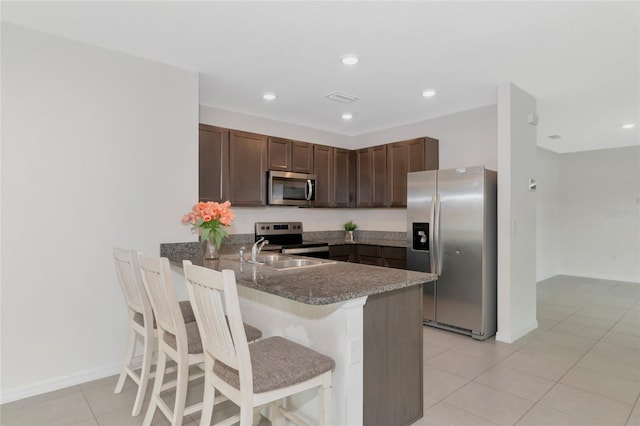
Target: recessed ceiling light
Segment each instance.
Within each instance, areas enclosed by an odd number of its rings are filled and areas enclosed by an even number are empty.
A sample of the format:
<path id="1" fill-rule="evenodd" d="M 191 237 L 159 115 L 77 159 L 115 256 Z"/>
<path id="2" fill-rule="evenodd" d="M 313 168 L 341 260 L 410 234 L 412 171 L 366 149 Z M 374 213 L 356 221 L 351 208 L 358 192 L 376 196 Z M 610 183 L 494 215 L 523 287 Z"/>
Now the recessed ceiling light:
<path id="1" fill-rule="evenodd" d="M 355 55 L 351 54 L 347 55 L 343 55 L 341 60 L 343 64 L 348 65 L 354 65 L 358 63 L 359 62 L 359 58 Z"/>
<path id="2" fill-rule="evenodd" d="M 635 127 L 635 124 L 631 123 L 628 123 L 621 126 L 624 129 L 631 129 Z"/>
<path id="3" fill-rule="evenodd" d="M 263 99 L 270 101 L 274 100 L 276 99 L 276 95 L 274 93 L 270 93 L 264 93 L 263 95 Z"/>
<path id="4" fill-rule="evenodd" d="M 436 94 L 435 90 L 430 89 L 422 91 L 422 96 L 425 97 L 432 97 Z"/>
<path id="5" fill-rule="evenodd" d="M 343 113 L 345 114 L 341 114 L 343 115 L 341 116 L 343 120 L 351 120 L 353 117 L 354 116 L 350 113 Z"/>

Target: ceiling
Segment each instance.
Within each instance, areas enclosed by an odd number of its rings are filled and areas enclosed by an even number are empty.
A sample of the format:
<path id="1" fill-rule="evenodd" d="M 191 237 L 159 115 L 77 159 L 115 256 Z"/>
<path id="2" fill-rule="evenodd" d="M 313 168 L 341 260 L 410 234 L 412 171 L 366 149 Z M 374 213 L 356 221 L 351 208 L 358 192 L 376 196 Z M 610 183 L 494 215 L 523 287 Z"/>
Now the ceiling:
<path id="1" fill-rule="evenodd" d="M 342 1 L 252 2 L 182 1 L 98 2 L 19 2 L 1 1 L 2 20 L 44 32 L 196 71 L 200 74 L 200 104 L 287 122 L 350 136 L 355 136 L 496 103 L 498 86 L 512 81 L 538 100 L 538 145 L 557 152 L 570 152 L 639 144 L 640 112 L 640 2 L 626 2 L 457 2 Z M 334 90 L 357 96 L 359 100 L 345 105 L 325 98 Z M 353 66 L 342 65 L 341 56 L 356 53 L 361 62 Z M 437 90 L 435 97 L 425 98 L 420 93 L 427 88 Z M 262 100 L 263 92 L 277 93 L 275 101 Z M 350 122 L 340 119 L 343 112 L 354 114 Z M 623 123 L 636 123 L 635 129 L 621 129 Z M 548 135 L 560 135 L 562 139 L 550 140 Z"/>

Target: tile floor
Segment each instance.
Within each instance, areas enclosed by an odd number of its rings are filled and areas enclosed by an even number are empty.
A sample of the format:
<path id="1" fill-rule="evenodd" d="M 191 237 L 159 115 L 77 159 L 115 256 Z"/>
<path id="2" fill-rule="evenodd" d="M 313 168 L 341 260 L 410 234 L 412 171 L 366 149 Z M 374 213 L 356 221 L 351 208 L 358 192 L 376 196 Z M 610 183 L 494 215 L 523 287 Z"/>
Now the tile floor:
<path id="1" fill-rule="evenodd" d="M 489 340 L 482 342 L 460 335 L 428 327 L 424 328 L 424 416 L 412 426 L 433 425 L 443 426 L 502 425 L 535 426 L 613 425 L 640 426 L 640 285 L 627 283 L 563 276 L 557 277 L 538 283 L 538 329 L 511 345 Z M 141 424 L 143 416 L 131 417 L 130 413 L 136 389 L 129 380 L 122 394 L 114 395 L 115 376 L 0 406 L 0 425 L 41 425 L 124 426 Z M 193 402 L 202 396 L 202 382 L 197 382 L 190 389 L 189 397 Z M 184 426 L 195 426 L 199 419 L 199 414 L 185 418 Z M 164 425 L 169 423 L 157 413 L 153 425 Z M 228 402 L 225 414 L 236 409 Z M 260 426 L 270 424 L 264 418 Z"/>

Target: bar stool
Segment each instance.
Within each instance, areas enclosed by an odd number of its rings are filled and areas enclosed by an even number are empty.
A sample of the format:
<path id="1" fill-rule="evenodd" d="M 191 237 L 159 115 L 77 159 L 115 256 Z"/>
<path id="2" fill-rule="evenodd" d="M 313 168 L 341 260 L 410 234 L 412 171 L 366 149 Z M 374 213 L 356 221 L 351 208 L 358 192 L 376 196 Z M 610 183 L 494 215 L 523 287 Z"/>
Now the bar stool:
<path id="1" fill-rule="evenodd" d="M 140 271 L 137 251 L 118 248 L 113 248 L 113 256 L 116 272 L 128 309 L 128 340 L 123 369 L 118 379 L 114 393 L 120 393 L 128 376 L 137 384 L 138 388 L 132 411 L 132 417 L 140 414 L 149 380 L 155 375 L 151 372 L 152 356 L 156 344 L 157 334 L 156 325 L 151 305 L 144 288 Z M 142 365 L 139 375 L 133 365 L 133 361 L 138 335 L 142 340 L 143 351 L 142 358 Z M 193 322 L 195 319 L 189 300 L 179 302 L 179 308 L 185 322 Z"/>
<path id="2" fill-rule="evenodd" d="M 240 407 L 240 413 L 216 425 L 230 425 L 239 421 L 241 426 L 251 426 L 255 408 L 271 404 L 272 424 L 281 424 L 284 417 L 298 424 L 306 424 L 298 416 L 285 410 L 279 403 L 283 398 L 314 388 L 318 388 L 320 403 L 320 425 L 332 425 L 332 372 L 335 366 L 334 360 L 311 349 L 280 337 L 271 337 L 248 345 L 241 315 L 234 271 L 229 270 L 217 271 L 193 265 L 188 261 L 183 261 L 184 270 L 188 291 L 204 347 L 205 371 L 204 401 L 200 426 L 210 426 L 216 400 L 215 395 L 216 390 Z"/>

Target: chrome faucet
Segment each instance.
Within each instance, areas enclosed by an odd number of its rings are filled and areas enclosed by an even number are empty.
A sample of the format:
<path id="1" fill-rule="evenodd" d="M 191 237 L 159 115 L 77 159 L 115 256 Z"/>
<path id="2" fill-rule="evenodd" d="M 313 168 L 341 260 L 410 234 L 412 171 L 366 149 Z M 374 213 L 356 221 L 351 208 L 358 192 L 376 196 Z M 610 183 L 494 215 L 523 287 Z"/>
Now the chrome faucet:
<path id="1" fill-rule="evenodd" d="M 261 263 L 259 262 L 258 262 L 257 258 L 260 252 L 264 245 L 269 243 L 269 241 L 264 239 L 264 237 L 260 237 L 254 244 L 252 247 L 251 256 L 251 263 Z"/>

